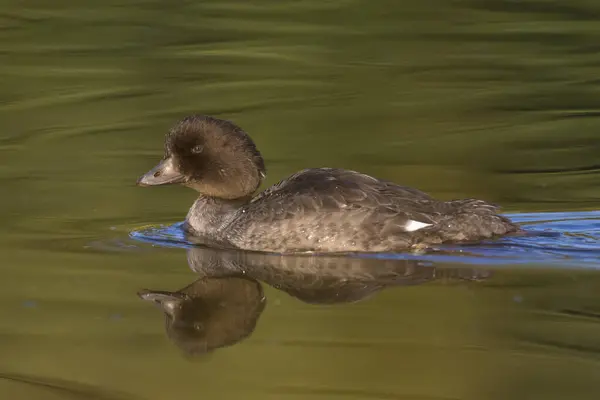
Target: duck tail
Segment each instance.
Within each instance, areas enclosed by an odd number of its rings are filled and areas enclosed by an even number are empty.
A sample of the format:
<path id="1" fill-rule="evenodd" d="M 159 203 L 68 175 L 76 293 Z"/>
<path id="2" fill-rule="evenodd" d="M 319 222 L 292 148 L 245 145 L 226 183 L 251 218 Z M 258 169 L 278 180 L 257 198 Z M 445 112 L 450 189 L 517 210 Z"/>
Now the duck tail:
<path id="1" fill-rule="evenodd" d="M 504 234 L 521 231 L 520 227 L 505 216 L 499 214 L 500 208 L 498 205 L 477 199 L 463 199 L 447 202 L 450 204 L 457 221 L 463 221 L 472 226 L 478 226 L 484 232 L 488 234 Z"/>
<path id="2" fill-rule="evenodd" d="M 471 213 L 494 214 L 498 213 L 500 208 L 498 205 L 481 200 L 472 198 L 467 199 L 453 200 L 448 202 L 452 209 L 453 209 L 458 213 Z"/>

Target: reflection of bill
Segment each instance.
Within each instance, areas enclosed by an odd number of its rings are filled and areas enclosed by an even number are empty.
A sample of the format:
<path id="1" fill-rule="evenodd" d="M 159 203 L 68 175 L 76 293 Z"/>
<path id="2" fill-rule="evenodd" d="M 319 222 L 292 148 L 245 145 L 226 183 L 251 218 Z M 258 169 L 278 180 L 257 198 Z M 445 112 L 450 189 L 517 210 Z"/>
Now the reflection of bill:
<path id="1" fill-rule="evenodd" d="M 195 282 L 175 292 L 144 290 L 138 293 L 142 299 L 156 303 L 165 312 L 167 336 L 188 355 L 199 355 L 221 347 L 232 345 L 248 337 L 253 332 L 266 302 L 259 280 L 306 303 L 319 304 L 348 303 L 362 300 L 387 287 L 421 284 L 429 281 L 443 279 L 478 280 L 487 278 L 488 271 L 481 271 L 468 268 L 441 268 L 423 265 L 420 261 L 332 256 L 283 256 L 274 254 L 239 252 L 197 247 L 188 250 L 188 262 L 191 269 L 200 276 Z"/>

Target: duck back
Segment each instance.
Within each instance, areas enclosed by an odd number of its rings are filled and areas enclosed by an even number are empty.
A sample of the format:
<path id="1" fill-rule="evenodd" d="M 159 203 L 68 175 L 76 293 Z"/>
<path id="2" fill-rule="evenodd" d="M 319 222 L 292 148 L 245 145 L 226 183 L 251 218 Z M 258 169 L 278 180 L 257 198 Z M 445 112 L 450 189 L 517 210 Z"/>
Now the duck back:
<path id="1" fill-rule="evenodd" d="M 474 240 L 504 234 L 518 228 L 505 218 L 496 214 L 498 208 L 481 200 L 470 199 L 446 202 L 437 200 L 423 192 L 349 170 L 324 168 L 302 170 L 261 193 L 239 209 L 222 230 L 227 233 L 227 241 L 242 249 L 281 252 L 374 252 L 406 250 L 416 246 L 463 240 Z"/>

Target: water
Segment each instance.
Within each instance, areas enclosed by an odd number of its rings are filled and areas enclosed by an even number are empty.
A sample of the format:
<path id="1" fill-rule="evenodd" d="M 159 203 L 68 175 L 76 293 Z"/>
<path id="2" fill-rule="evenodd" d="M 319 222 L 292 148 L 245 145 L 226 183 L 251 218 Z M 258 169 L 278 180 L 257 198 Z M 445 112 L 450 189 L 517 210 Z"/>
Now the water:
<path id="1" fill-rule="evenodd" d="M 0 397 L 14 399 L 167 399 L 175 397 L 289 399 L 595 399 L 600 388 L 599 166 L 599 6 L 593 1 L 428 1 L 411 4 L 387 1 L 265 1 L 258 3 L 215 1 L 167 3 L 151 0 L 75 3 L 4 0 L 0 13 L 0 140 L 0 249 L 3 278 L 0 282 Z M 176 119 L 195 111 L 235 120 L 251 134 L 266 159 L 269 185 L 306 166 L 347 167 L 425 190 L 440 198 L 478 197 L 503 205 L 504 212 L 524 225 L 532 234 L 469 246 L 444 246 L 424 254 L 302 258 L 220 252 L 188 246 L 178 226 L 195 195 L 184 188 L 135 188 L 135 179 L 153 165 L 161 152 L 163 134 Z M 155 300 L 160 295 L 172 302 L 186 301 L 185 313 L 170 321 Z"/>

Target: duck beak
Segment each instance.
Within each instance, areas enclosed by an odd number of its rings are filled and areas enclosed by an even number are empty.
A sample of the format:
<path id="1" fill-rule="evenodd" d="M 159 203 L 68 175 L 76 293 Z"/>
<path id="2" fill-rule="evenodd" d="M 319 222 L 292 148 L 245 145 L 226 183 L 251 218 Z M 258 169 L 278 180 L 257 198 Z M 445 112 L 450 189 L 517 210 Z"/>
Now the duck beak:
<path id="1" fill-rule="evenodd" d="M 180 183 L 186 179 L 176 168 L 172 158 L 172 156 L 163 160 L 157 165 L 145 174 L 140 177 L 137 181 L 137 186 L 153 186 Z"/>

